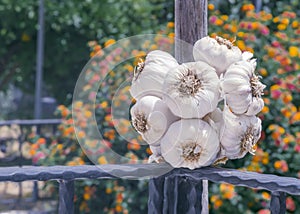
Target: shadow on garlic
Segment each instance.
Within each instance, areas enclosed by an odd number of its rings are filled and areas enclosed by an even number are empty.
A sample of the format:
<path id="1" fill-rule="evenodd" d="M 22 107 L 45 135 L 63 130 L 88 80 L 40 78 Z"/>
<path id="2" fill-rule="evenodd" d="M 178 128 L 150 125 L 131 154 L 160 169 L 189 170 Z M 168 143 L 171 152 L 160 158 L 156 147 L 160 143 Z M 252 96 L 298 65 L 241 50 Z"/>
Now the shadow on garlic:
<path id="1" fill-rule="evenodd" d="M 159 145 L 159 141 L 164 134 L 168 128 L 174 121 L 179 120 L 179 118 L 173 115 L 167 106 L 160 98 L 153 96 L 146 96 L 138 100 L 135 105 L 131 108 L 130 112 L 132 117 L 132 124 L 135 129 L 149 145 Z"/>
<path id="2" fill-rule="evenodd" d="M 222 148 L 221 156 L 225 156 L 229 159 L 234 159 L 243 158 L 248 152 L 254 155 L 255 151 L 254 147 L 258 141 L 261 135 L 261 121 L 257 116 L 236 115 L 230 111 L 229 107 L 225 107 L 223 113 L 223 117 L 224 123 L 221 132 L 220 140 Z"/>

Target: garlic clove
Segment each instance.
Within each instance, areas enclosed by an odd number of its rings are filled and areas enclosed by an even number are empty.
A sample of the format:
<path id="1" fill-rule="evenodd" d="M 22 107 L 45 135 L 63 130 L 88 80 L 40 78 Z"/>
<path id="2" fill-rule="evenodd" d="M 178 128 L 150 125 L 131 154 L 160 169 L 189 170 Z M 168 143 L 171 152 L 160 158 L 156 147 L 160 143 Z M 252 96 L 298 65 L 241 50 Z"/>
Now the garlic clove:
<path id="1" fill-rule="evenodd" d="M 263 106 L 261 96 L 263 95 L 263 91 L 265 87 L 259 80 L 259 77 L 254 73 L 256 64 L 257 63 L 252 60 L 248 61 L 240 61 L 233 64 L 228 68 L 224 76 L 221 80 L 220 86 L 221 88 L 222 94 L 226 103 L 235 114 L 242 114 L 247 113 L 247 115 L 254 115 L 262 110 Z"/>
<path id="2" fill-rule="evenodd" d="M 232 42 L 226 39 L 217 36 L 216 38 L 212 38 L 208 36 L 206 36 L 199 40 L 194 44 L 193 53 L 193 54 L 195 61 L 203 61 L 215 68 L 218 75 L 219 76 L 223 73 L 225 73 L 226 69 L 233 63 L 242 60 L 242 53 L 239 48 L 233 45 Z"/>
<path id="3" fill-rule="evenodd" d="M 198 119 L 181 119 L 171 125 L 166 133 L 161 140 L 161 149 L 162 155 L 166 162 L 170 163 L 174 167 L 186 167 L 190 169 L 193 169 L 209 165 L 213 163 L 220 149 L 220 146 L 217 133 L 214 130 L 209 124 L 202 120 Z"/>
<path id="4" fill-rule="evenodd" d="M 132 107 L 130 111 L 132 119 L 132 123 L 135 129 L 149 145 L 158 145 L 160 139 L 164 134 L 168 128 L 170 124 L 179 119 L 179 118 L 174 116 L 171 112 L 167 106 L 160 98 L 153 96 L 146 96 L 138 100 L 136 104 Z"/>
<path id="5" fill-rule="evenodd" d="M 163 87 L 164 92 L 163 100 L 168 106 L 173 113 L 179 117 L 188 119 L 189 118 L 201 118 L 215 109 L 218 103 L 220 97 L 219 88 L 219 79 L 215 72 L 215 69 L 203 62 L 196 62 L 184 63 L 176 67 L 173 71 L 168 73 L 165 80 Z"/>
<path id="6" fill-rule="evenodd" d="M 250 116 L 258 114 L 263 108 L 264 106 L 264 102 L 262 98 L 253 97 L 253 99 L 248 108 L 247 113 L 246 111 L 245 115 Z"/>
<path id="7" fill-rule="evenodd" d="M 243 158 L 248 152 L 254 154 L 255 150 L 252 148 L 255 146 L 261 135 L 261 121 L 258 117 L 254 116 L 236 115 L 232 113 L 228 107 L 225 107 L 223 113 L 224 124 L 222 130 L 222 134 L 220 139 L 221 145 L 223 149 L 223 154 L 230 159 L 234 159 Z"/>
<path id="8" fill-rule="evenodd" d="M 162 89 L 163 83 L 167 73 L 173 68 L 177 66 L 178 64 L 174 57 L 168 53 L 160 50 L 156 50 L 148 53 L 144 62 L 141 61 L 136 68 L 135 71 L 130 90 L 131 96 L 135 98 L 135 99 L 139 99 L 144 96 L 151 95 L 156 96 L 161 98 L 163 93 Z"/>
<path id="9" fill-rule="evenodd" d="M 203 119 L 206 123 L 207 122 L 219 135 L 221 130 L 221 129 L 224 122 L 223 121 L 223 115 L 221 110 L 219 109 L 221 108 L 216 108 L 214 111 L 206 115 Z"/>

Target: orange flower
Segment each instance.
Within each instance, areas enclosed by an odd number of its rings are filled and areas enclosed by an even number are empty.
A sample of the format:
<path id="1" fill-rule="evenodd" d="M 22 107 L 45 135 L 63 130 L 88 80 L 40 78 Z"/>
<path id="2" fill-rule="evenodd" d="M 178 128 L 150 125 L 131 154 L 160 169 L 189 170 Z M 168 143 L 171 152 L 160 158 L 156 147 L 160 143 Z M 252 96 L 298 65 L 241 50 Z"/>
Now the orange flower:
<path id="1" fill-rule="evenodd" d="M 137 140 L 135 139 L 132 140 L 132 141 L 127 144 L 127 147 L 130 151 L 131 149 L 135 150 L 139 150 L 141 147 Z"/>
<path id="2" fill-rule="evenodd" d="M 229 184 L 222 183 L 220 186 L 220 190 L 222 195 L 225 199 L 229 199 L 229 200 L 233 198 L 236 195 L 235 190 L 233 185 Z"/>
<path id="3" fill-rule="evenodd" d="M 215 6 L 214 5 L 210 3 L 209 5 L 208 3 L 208 10 L 212 11 L 213 9 L 214 11 Z"/>
<path id="4" fill-rule="evenodd" d="M 106 41 L 104 45 L 104 47 L 107 47 L 115 43 L 116 41 L 114 39 L 110 39 Z"/>
<path id="5" fill-rule="evenodd" d="M 271 197 L 269 193 L 264 191 L 263 193 L 262 191 L 262 198 L 265 200 L 270 200 Z"/>
<path id="6" fill-rule="evenodd" d="M 122 206 L 118 204 L 118 206 L 117 204 L 115 208 L 116 212 L 122 212 L 123 208 Z"/>
<path id="7" fill-rule="evenodd" d="M 168 22 L 167 25 L 168 28 L 174 28 L 174 22 Z"/>

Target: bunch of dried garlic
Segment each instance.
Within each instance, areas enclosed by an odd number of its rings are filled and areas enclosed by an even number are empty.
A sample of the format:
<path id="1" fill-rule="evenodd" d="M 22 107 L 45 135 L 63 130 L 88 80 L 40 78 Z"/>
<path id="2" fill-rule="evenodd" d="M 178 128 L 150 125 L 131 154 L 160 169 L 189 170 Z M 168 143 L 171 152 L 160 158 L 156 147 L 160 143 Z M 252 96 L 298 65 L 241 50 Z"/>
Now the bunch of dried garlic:
<path id="1" fill-rule="evenodd" d="M 265 86 L 260 82 L 260 78 L 255 74 L 256 62 L 251 52 L 243 52 L 228 40 L 218 37 L 214 38 L 204 37 L 195 43 L 193 51 L 195 62 L 190 62 L 178 64 L 174 57 L 167 53 L 159 50 L 150 52 L 147 56 L 145 62 L 140 62 L 136 68 L 130 91 L 132 96 L 138 101 L 131 109 L 132 125 L 136 130 L 150 146 L 152 154 L 148 162 L 159 162 L 163 160 L 175 167 L 185 167 L 193 169 L 232 159 L 243 158 L 248 152 L 254 155 L 256 142 L 260 139 L 261 125 L 261 120 L 255 116 L 264 106 L 262 97 Z"/>

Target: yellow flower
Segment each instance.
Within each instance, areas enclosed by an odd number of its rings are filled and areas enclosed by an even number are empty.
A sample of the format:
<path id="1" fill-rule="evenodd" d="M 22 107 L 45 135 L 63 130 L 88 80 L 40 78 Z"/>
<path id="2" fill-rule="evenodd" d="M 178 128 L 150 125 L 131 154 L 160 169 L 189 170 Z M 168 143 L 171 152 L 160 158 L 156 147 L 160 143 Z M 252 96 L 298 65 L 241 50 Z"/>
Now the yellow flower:
<path id="1" fill-rule="evenodd" d="M 84 193 L 83 196 L 84 200 L 90 200 L 90 198 L 91 198 L 89 193 Z"/>
<path id="2" fill-rule="evenodd" d="M 238 31 L 237 36 L 242 38 L 244 36 L 244 32 L 239 32 Z"/>
<path id="3" fill-rule="evenodd" d="M 287 25 L 289 24 L 289 19 L 285 18 L 281 20 L 281 23 Z"/>
<path id="4" fill-rule="evenodd" d="M 173 38 L 175 37 L 175 33 L 172 32 L 168 34 L 168 37 L 172 39 Z"/>
<path id="5" fill-rule="evenodd" d="M 98 163 L 101 164 L 107 164 L 108 163 L 105 157 L 104 156 L 100 156 L 98 159 Z"/>
<path id="6" fill-rule="evenodd" d="M 110 188 L 106 188 L 106 194 L 111 194 L 112 193 L 112 189 Z"/>
<path id="7" fill-rule="evenodd" d="M 285 133 L 285 129 L 283 127 L 279 127 L 278 130 L 281 135 Z"/>
<path id="8" fill-rule="evenodd" d="M 264 77 L 268 75 L 268 73 L 266 69 L 265 68 L 261 68 L 259 72 L 260 72 L 260 74 Z"/>
<path id="9" fill-rule="evenodd" d="M 226 15 L 222 15 L 220 18 L 225 21 L 229 20 L 228 19 L 228 16 Z"/>
<path id="10" fill-rule="evenodd" d="M 104 47 L 108 47 L 110 45 L 114 44 L 116 41 L 114 39 L 110 39 L 106 41 L 104 45 Z"/>
<path id="11" fill-rule="evenodd" d="M 274 17 L 273 20 L 274 23 L 278 23 L 280 19 L 278 18 L 280 17 Z"/>
<path id="12" fill-rule="evenodd" d="M 63 149 L 63 145 L 61 144 L 57 144 L 57 150 L 62 150 Z"/>
<path id="13" fill-rule="evenodd" d="M 87 110 L 87 111 L 84 112 L 84 116 L 87 118 L 90 118 L 92 116 L 92 112 Z"/>
<path id="14" fill-rule="evenodd" d="M 239 40 L 236 42 L 239 49 L 240 48 L 241 50 L 245 50 L 246 48 L 246 46 L 244 42 L 245 41 Z"/>
<path id="15" fill-rule="evenodd" d="M 209 5 L 208 3 L 208 10 L 212 11 L 213 9 L 214 11 L 215 6 L 214 5 L 210 3 Z"/>
<path id="16" fill-rule="evenodd" d="M 168 22 L 167 25 L 168 28 L 174 28 L 174 22 Z"/>
<path id="17" fill-rule="evenodd" d="M 218 18 L 215 22 L 216 25 L 219 26 L 223 25 L 224 21 L 223 23 L 223 20 L 219 19 Z"/>
<path id="18" fill-rule="evenodd" d="M 106 101 L 104 101 L 99 105 L 103 108 L 107 108 L 108 104 L 108 102 Z"/>
<path id="19" fill-rule="evenodd" d="M 295 28 L 297 28 L 299 24 L 298 21 L 294 20 L 292 23 L 292 27 Z"/>
<path id="20" fill-rule="evenodd" d="M 292 57 L 297 57 L 299 53 L 298 47 L 294 46 L 290 46 L 289 49 L 289 55 Z"/>
<path id="21" fill-rule="evenodd" d="M 277 26 L 278 30 L 285 30 L 287 27 L 288 26 L 284 24 L 280 24 Z"/>
<path id="22" fill-rule="evenodd" d="M 269 112 L 269 108 L 266 106 L 264 106 L 262 110 L 263 111 L 261 112 L 265 114 Z"/>

